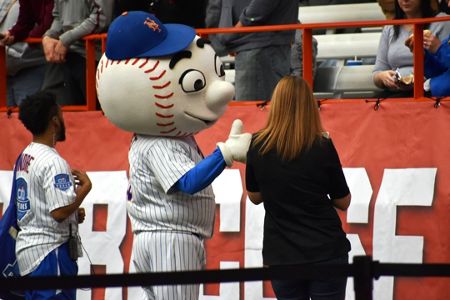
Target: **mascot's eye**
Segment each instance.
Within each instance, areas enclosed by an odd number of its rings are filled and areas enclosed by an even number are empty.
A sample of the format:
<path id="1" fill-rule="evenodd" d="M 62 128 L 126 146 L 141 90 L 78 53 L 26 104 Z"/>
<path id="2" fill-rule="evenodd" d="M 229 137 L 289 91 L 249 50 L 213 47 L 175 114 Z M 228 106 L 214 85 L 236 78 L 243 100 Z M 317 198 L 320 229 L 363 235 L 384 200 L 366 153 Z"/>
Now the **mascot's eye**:
<path id="1" fill-rule="evenodd" d="M 195 92 L 199 91 L 205 87 L 206 83 L 206 81 L 203 73 L 197 70 L 193 69 L 189 69 L 184 72 L 181 76 L 179 82 L 184 92 L 188 93 Z"/>
<path id="2" fill-rule="evenodd" d="M 219 57 L 216 54 L 215 59 L 215 68 L 216 74 L 220 77 L 226 76 L 225 75 L 225 73 L 223 64 Z"/>

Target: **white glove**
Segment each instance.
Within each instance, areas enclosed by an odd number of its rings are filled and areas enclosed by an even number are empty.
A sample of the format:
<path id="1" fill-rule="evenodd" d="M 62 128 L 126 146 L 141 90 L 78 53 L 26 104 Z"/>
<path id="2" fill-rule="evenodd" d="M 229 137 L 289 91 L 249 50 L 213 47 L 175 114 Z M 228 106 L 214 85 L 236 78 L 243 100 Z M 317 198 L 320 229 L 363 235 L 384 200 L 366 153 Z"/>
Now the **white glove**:
<path id="1" fill-rule="evenodd" d="M 229 166 L 233 165 L 233 161 L 237 161 L 245 163 L 246 159 L 247 152 L 249 148 L 251 141 L 252 135 L 249 133 L 241 133 L 243 128 L 243 124 L 241 120 L 237 119 L 233 122 L 230 132 L 229 136 L 225 143 L 221 142 L 217 143 L 217 147 L 218 146 L 228 167 Z"/>

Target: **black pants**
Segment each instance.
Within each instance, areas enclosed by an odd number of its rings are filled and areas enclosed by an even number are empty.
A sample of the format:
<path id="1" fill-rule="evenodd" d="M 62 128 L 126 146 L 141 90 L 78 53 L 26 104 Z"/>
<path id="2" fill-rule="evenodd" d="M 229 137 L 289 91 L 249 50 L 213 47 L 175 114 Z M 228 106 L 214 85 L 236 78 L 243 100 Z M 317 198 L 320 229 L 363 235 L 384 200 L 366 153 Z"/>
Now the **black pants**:
<path id="1" fill-rule="evenodd" d="M 82 55 L 72 52 L 68 52 L 66 58 L 66 62 L 57 64 L 55 63 L 48 64 L 43 84 L 42 89 L 54 94 L 55 94 L 58 104 L 63 105 L 86 105 L 86 59 Z"/>
<path id="2" fill-rule="evenodd" d="M 324 280 L 303 280 L 299 279 L 281 280 L 272 280 L 272 286 L 278 300 L 309 300 L 310 298 L 313 300 L 344 300 L 345 296 L 347 277 L 337 277 Z M 348 264 L 348 256 L 346 255 L 341 257 L 329 260 L 314 264 L 312 266 L 318 265 L 337 264 Z"/>

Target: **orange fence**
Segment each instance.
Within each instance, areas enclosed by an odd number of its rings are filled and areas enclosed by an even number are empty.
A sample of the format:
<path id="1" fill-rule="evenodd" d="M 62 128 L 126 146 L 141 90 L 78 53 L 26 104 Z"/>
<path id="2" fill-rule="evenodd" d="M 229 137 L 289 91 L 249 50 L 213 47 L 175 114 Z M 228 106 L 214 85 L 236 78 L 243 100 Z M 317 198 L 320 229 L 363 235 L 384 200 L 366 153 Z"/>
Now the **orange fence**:
<path id="1" fill-rule="evenodd" d="M 446 17 L 415 19 L 391 20 L 361 21 L 355 22 L 344 22 L 301 24 L 282 25 L 270 26 L 256 26 L 236 28 L 223 28 L 197 29 L 197 33 L 202 36 L 206 36 L 217 33 L 239 33 L 269 31 L 279 31 L 300 29 L 303 30 L 303 76 L 313 87 L 312 58 L 312 30 L 317 29 L 363 27 L 377 27 L 387 25 L 414 24 L 414 44 L 422 47 L 414 47 L 413 55 L 414 59 L 414 98 L 392 99 L 398 101 L 429 101 L 431 98 L 424 97 L 423 85 L 424 79 L 424 67 L 423 63 L 424 57 L 423 46 L 423 37 L 422 32 L 424 24 L 443 21 L 450 21 L 450 16 Z M 86 105 L 74 106 L 65 106 L 64 111 L 89 111 L 96 110 L 96 102 L 95 75 L 96 71 L 95 50 L 95 41 L 101 40 L 103 52 L 105 48 L 106 33 L 92 35 L 85 37 L 86 45 Z M 6 77 L 6 60 L 4 47 L 0 47 L 0 111 L 8 111 L 8 107 L 6 107 L 6 90 L 7 86 Z M 359 99 L 328 99 L 324 101 L 340 103 L 349 100 L 355 101 Z M 35 38 L 31 39 L 27 39 L 27 42 L 34 43 L 39 43 L 40 39 Z M 232 102 L 233 105 L 246 105 L 245 102 L 237 102 Z M 439 101 L 450 100 L 448 97 Z"/>

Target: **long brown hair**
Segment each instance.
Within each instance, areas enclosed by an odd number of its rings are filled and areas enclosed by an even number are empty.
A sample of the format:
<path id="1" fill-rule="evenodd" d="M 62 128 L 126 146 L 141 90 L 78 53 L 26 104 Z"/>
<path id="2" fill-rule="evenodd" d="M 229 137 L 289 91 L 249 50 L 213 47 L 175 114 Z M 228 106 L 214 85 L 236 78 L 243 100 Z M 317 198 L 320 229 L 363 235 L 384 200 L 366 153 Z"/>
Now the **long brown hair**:
<path id="1" fill-rule="evenodd" d="M 321 122 L 317 103 L 314 97 L 311 89 L 306 81 L 299 77 L 291 76 L 285 76 L 278 83 L 273 93 L 270 106 L 270 110 L 266 126 L 256 134 L 255 140 L 255 144 L 261 144 L 260 153 L 264 155 L 274 148 L 283 160 L 292 160 L 300 153 L 302 149 L 311 147 L 314 141 L 322 134 L 323 130 Z"/>

